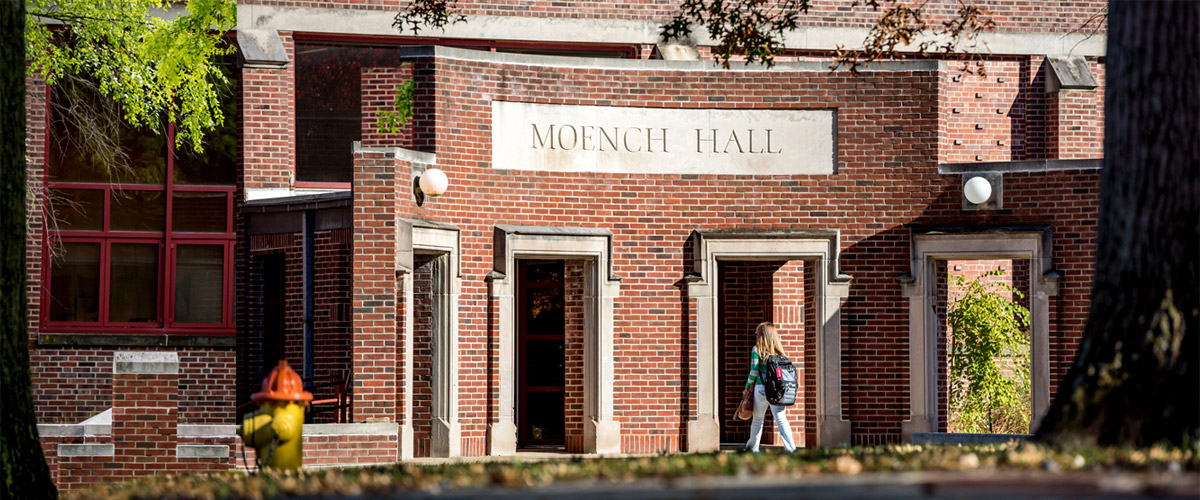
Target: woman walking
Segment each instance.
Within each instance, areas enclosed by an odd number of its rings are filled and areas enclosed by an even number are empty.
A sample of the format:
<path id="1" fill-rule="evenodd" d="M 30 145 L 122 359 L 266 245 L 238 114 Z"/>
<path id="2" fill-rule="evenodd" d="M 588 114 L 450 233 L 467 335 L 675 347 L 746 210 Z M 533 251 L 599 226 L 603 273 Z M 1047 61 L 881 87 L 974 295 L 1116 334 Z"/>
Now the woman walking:
<path id="1" fill-rule="evenodd" d="M 775 422 L 782 437 L 784 447 L 789 452 L 795 451 L 795 447 L 790 427 L 785 415 L 785 406 L 768 404 L 760 372 L 760 360 L 764 360 L 772 355 L 786 355 L 782 347 L 779 335 L 774 325 L 769 322 L 763 322 L 756 327 L 756 343 L 751 352 L 751 364 L 750 371 L 743 396 L 753 389 L 754 410 L 750 437 L 742 451 L 758 452 L 766 410 L 769 406 Z"/>

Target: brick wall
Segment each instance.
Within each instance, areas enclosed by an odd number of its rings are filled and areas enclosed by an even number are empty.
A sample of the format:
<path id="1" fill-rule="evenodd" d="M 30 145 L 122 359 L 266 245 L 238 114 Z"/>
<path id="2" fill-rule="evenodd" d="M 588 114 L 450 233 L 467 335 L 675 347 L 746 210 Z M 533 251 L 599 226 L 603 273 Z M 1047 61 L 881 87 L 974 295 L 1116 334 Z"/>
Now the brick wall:
<path id="1" fill-rule="evenodd" d="M 465 0 L 457 3 L 457 11 L 469 15 L 520 16 L 530 17 L 583 19 L 594 18 L 661 22 L 671 17 L 679 8 L 678 0 L 645 0 L 617 3 L 596 0 L 564 3 L 545 0 Z M 1000 30 L 1023 32 L 1067 31 L 1079 29 L 1097 14 L 1104 11 L 1105 3 L 1097 0 L 1076 0 L 1063 2 L 1045 3 L 1031 0 L 1008 2 L 985 2 Z M 865 6 L 853 8 L 844 0 L 813 0 L 808 12 L 799 18 L 800 25 L 808 26 L 849 27 L 859 28 L 870 27 L 880 14 Z M 254 4 L 303 7 L 398 11 L 407 3 L 403 0 L 244 0 L 241 4 L 250 5 Z M 960 5 L 952 0 L 931 0 L 927 5 L 923 18 L 933 26 L 952 18 Z"/>
<path id="2" fill-rule="evenodd" d="M 43 347 L 31 349 L 30 357 L 34 398 L 38 423 L 78 423 L 112 407 L 113 379 L 112 374 L 113 348 L 70 348 Z M 179 417 L 190 423 L 209 424 L 227 424 L 234 420 L 234 388 L 236 373 L 235 353 L 231 350 L 211 348 L 178 349 L 180 366 L 179 387 Z"/>
<path id="3" fill-rule="evenodd" d="M 413 68 L 410 64 L 399 68 L 363 68 L 362 73 L 362 98 L 361 102 L 362 114 L 362 147 L 401 147 L 414 150 L 411 121 L 399 133 L 393 134 L 385 133 L 377 126 L 378 114 L 384 111 L 395 110 L 395 100 L 398 86 L 412 78 Z M 414 101 L 416 97 L 416 90 L 414 87 Z"/>
<path id="4" fill-rule="evenodd" d="M 1103 143 L 1103 117 L 1104 65 L 1095 58 L 1089 61 L 1101 85 L 1094 91 L 1064 90 L 1047 94 L 1045 81 L 1048 68 L 1042 56 L 1023 57 L 991 57 L 986 60 L 987 77 L 958 72 L 954 64 L 944 76 L 941 109 L 940 161 L 953 163 L 981 161 L 1018 161 L 1023 160 L 1101 158 Z"/>
<path id="5" fill-rule="evenodd" d="M 577 260 L 566 260 L 564 266 L 564 371 L 565 394 L 564 396 L 566 451 L 570 453 L 582 453 L 584 449 L 584 269 L 586 262 Z"/>
<path id="6" fill-rule="evenodd" d="M 681 308 L 677 281 L 690 264 L 682 248 L 692 229 L 723 227 L 828 227 L 842 230 L 842 271 L 855 277 L 843 314 L 843 405 L 858 444 L 898 441 L 899 423 L 908 416 L 907 305 L 894 278 L 908 271 L 909 225 L 1053 225 L 1057 268 L 1068 270 L 1057 304 L 1078 316 L 1058 315 L 1052 325 L 1057 344 L 1075 345 L 1084 320 L 1099 175 L 1093 171 L 1006 174 L 1004 211 L 966 213 L 960 210 L 959 176 L 937 176 L 939 83 L 949 74 L 927 71 L 874 73 L 856 77 L 838 73 L 723 72 L 555 68 L 551 79 L 539 69 L 516 64 L 433 59 L 436 69 L 434 151 L 451 180 L 451 191 L 418 209 L 402 196 L 397 208 L 416 217 L 453 223 L 462 229 L 463 294 L 459 336 L 464 346 L 495 345 L 495 306 L 488 307 L 485 275 L 492 268 L 491 240 L 494 223 L 606 227 L 614 232 L 614 273 L 625 277 L 615 308 L 615 407 L 624 433 L 624 451 L 657 451 L 662 442 L 679 442 L 694 401 L 680 403 L 679 360 L 689 355 L 693 304 Z M 753 177 L 531 172 L 491 168 L 491 135 L 487 127 L 461 127 L 462 123 L 490 123 L 491 99 L 549 103 L 618 106 L 684 106 L 730 108 L 837 108 L 838 174 L 812 177 Z M 487 398 L 498 382 L 493 372 L 488 382 L 461 380 L 463 435 L 487 433 L 483 415 L 496 415 Z M 461 363 L 494 367 L 495 351 L 463 348 Z M 644 353 L 652 352 L 666 364 L 647 370 Z M 1066 368 L 1061 354 L 1051 369 L 1057 376 Z M 641 436 L 663 436 L 652 445 Z"/>

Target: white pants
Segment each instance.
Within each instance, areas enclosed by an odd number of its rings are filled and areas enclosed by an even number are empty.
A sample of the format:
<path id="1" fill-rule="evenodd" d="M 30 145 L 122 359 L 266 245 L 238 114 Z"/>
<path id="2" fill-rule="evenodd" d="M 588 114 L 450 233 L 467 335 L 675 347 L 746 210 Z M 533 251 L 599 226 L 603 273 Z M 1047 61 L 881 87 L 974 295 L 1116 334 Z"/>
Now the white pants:
<path id="1" fill-rule="evenodd" d="M 795 447 L 790 427 L 785 415 L 786 406 L 773 405 L 769 404 L 765 395 L 764 385 L 754 385 L 754 414 L 751 426 L 751 435 L 744 448 L 757 453 L 759 447 L 766 410 L 769 406 L 782 438 L 785 449 L 789 452 L 795 451 Z"/>

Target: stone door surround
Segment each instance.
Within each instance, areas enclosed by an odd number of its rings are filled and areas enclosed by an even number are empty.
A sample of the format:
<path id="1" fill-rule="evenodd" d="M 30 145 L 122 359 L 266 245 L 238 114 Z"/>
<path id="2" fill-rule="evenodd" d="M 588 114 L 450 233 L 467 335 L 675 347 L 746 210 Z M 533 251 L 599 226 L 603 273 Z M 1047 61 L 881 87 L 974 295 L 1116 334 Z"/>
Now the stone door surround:
<path id="1" fill-rule="evenodd" d="M 434 457 L 461 457 L 461 428 L 458 416 L 458 312 L 461 287 L 460 248 L 460 231 L 456 226 L 445 223 L 412 219 L 399 219 L 397 226 L 397 294 L 404 297 L 405 308 L 403 322 L 406 327 L 407 340 L 403 343 L 404 357 L 404 377 L 400 390 L 404 396 L 402 418 L 399 424 L 400 460 L 412 458 L 414 450 L 413 421 L 413 345 L 415 332 L 412 328 L 414 292 L 413 284 L 414 254 L 437 255 L 435 262 L 441 269 L 433 275 L 439 282 L 434 284 L 434 318 L 432 336 L 432 378 L 433 386 L 430 454 Z"/>
<path id="2" fill-rule="evenodd" d="M 1049 297 L 1057 295 L 1060 275 L 1054 268 L 1052 254 L 1052 235 L 1049 227 L 1019 227 L 1015 228 L 971 229 L 948 228 L 938 229 L 914 229 L 911 238 L 911 273 L 900 277 L 902 292 L 909 300 L 910 398 L 910 418 L 902 423 L 903 440 L 908 443 L 914 433 L 935 432 L 939 425 L 936 391 L 938 377 L 936 360 L 938 321 L 936 310 L 934 262 L 939 260 L 996 259 L 1028 259 L 1030 263 L 1030 300 L 1032 413 L 1031 426 L 1043 417 L 1049 406 Z"/>
<path id="3" fill-rule="evenodd" d="M 497 225 L 494 229 L 493 270 L 488 275 L 491 299 L 499 305 L 498 324 L 498 416 L 488 424 L 488 455 L 511 455 L 516 453 L 517 428 L 515 423 L 516 357 L 515 341 L 516 335 L 516 260 L 524 258 L 578 260 L 585 260 L 584 274 L 584 452 L 603 454 L 620 454 L 620 424 L 613 417 L 613 316 L 614 300 L 620 293 L 620 278 L 612 274 L 612 232 L 601 228 L 577 228 Z"/>
<path id="4" fill-rule="evenodd" d="M 805 280 L 815 280 L 816 295 L 813 299 L 817 321 L 817 392 L 817 424 L 816 443 L 819 447 L 850 443 L 850 422 L 842 419 L 841 390 L 841 303 L 848 296 L 851 277 L 840 273 L 838 259 L 840 247 L 839 232 L 835 230 L 789 229 L 717 229 L 713 230 L 695 230 L 692 235 L 694 268 L 687 276 L 689 297 L 695 300 L 696 333 L 697 407 L 694 416 L 688 423 L 686 446 L 688 452 L 710 452 L 719 450 L 720 436 L 718 413 L 718 372 L 724 365 L 717 359 L 719 295 L 717 262 L 721 260 L 739 261 L 754 260 L 802 260 L 814 263 L 812 274 L 806 273 Z"/>

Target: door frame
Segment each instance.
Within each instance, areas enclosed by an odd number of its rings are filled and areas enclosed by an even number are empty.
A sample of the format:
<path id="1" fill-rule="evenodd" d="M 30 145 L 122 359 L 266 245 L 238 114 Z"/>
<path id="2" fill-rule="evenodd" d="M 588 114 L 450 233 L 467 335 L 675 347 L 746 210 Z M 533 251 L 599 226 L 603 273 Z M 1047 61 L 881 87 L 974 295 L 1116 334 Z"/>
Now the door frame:
<path id="1" fill-rule="evenodd" d="M 613 454 L 621 452 L 621 425 L 614 419 L 613 305 L 620 292 L 620 278 L 612 273 L 612 232 L 602 228 L 496 225 L 493 234 L 493 270 L 488 274 L 490 307 L 499 307 L 495 323 L 500 337 L 493 347 L 497 360 L 498 387 L 496 397 L 496 411 L 488 426 L 488 455 L 512 455 L 516 453 L 517 429 L 515 419 L 516 390 L 515 315 L 516 259 L 584 260 L 584 453 Z"/>
<path id="2" fill-rule="evenodd" d="M 813 302 L 816 321 L 816 421 L 815 446 L 831 446 L 850 443 L 850 422 L 842 418 L 841 387 L 841 305 L 849 293 L 851 277 L 840 273 L 839 261 L 840 239 L 837 229 L 717 229 L 713 230 L 695 230 L 690 238 L 693 246 L 693 271 L 684 277 L 688 282 L 688 297 L 696 302 L 696 330 L 697 402 L 696 413 L 688 420 L 687 447 L 688 452 L 715 452 L 720 448 L 719 390 L 718 371 L 724 367 L 717 358 L 718 344 L 719 280 L 716 263 L 721 260 L 745 261 L 754 260 L 801 260 L 814 262 L 811 274 L 816 290 Z"/>
<path id="3" fill-rule="evenodd" d="M 1052 233 L 1049 227 L 1001 228 L 965 230 L 951 229 L 928 229 L 914 230 L 911 239 L 911 273 L 900 278 L 902 293 L 909 303 L 910 417 L 901 423 L 904 442 L 911 441 L 913 433 L 937 432 L 939 412 L 936 387 L 938 376 L 936 355 L 938 323 L 934 260 L 998 259 L 1029 259 L 1030 296 L 1031 428 L 1045 415 L 1050 403 L 1049 336 L 1049 298 L 1057 295 L 1062 274 L 1054 269 Z"/>

